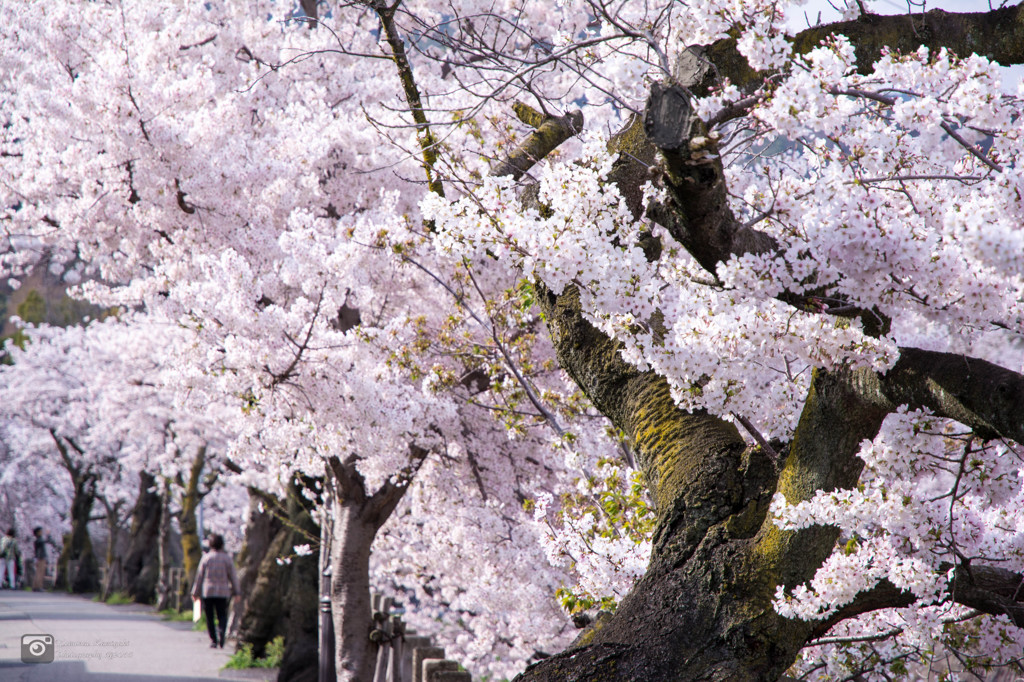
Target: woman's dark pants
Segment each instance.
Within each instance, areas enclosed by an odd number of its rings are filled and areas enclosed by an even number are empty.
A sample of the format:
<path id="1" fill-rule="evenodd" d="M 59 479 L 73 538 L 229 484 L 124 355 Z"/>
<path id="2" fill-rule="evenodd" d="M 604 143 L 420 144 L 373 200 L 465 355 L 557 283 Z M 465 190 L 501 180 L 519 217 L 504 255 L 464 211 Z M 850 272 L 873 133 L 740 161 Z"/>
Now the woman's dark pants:
<path id="1" fill-rule="evenodd" d="M 203 600 L 209 636 L 213 642 L 222 648 L 224 647 L 226 626 L 227 626 L 228 597 L 205 597 Z M 213 617 L 216 613 L 216 625 Z"/>

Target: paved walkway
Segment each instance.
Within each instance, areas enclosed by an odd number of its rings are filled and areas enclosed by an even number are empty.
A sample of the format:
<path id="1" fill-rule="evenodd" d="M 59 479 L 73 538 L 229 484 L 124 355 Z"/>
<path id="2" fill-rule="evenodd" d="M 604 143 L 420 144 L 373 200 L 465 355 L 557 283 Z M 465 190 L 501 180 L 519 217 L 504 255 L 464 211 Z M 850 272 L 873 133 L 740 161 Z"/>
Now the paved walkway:
<path id="1" fill-rule="evenodd" d="M 230 679 L 273 680 L 276 676 L 268 671 L 221 671 L 230 656 L 230 648 L 210 649 L 207 633 L 192 631 L 192 623 L 164 621 L 148 607 L 139 605 L 109 606 L 83 597 L 64 594 L 1 590 L 0 595 L 0 682 L 186 682 Z M 35 634 L 52 636 L 54 662 L 27 664 L 22 662 L 22 636 Z M 43 641 L 35 643 L 36 651 L 43 651 L 50 643 Z"/>

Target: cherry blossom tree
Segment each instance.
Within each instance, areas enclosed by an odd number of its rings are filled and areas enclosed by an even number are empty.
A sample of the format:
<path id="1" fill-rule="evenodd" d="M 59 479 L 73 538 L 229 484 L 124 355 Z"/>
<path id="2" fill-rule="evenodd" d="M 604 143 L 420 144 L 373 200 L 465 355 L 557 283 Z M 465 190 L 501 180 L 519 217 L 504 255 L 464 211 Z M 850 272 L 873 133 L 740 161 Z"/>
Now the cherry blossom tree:
<path id="1" fill-rule="evenodd" d="M 144 306 L 190 332 L 173 360 L 181 399 L 233 407 L 231 457 L 266 488 L 285 487 L 295 473 L 326 477 L 330 487 L 339 676 L 366 679 L 370 546 L 382 529 L 394 555 L 378 557 L 393 575 L 417 532 L 445 532 L 452 545 L 488 546 L 511 515 L 511 490 L 536 495 L 538 526 L 558 521 L 551 506 L 574 469 L 594 469 L 613 442 L 593 442 L 581 455 L 571 442 L 590 414 L 545 366 L 549 352 L 626 439 L 649 489 L 656 519 L 648 570 L 609 618 L 601 618 L 565 652 L 529 668 L 523 679 L 777 679 L 785 673 L 841 676 L 923 659 L 939 643 L 978 666 L 1010 660 L 1020 649 L 1021 282 L 1018 178 L 1020 99 L 1005 92 L 997 65 L 1020 62 L 1017 7 L 966 16 L 939 12 L 880 18 L 851 3 L 843 22 L 794 30 L 790 3 L 765 0 L 679 3 L 468 3 L 440 10 L 435 3 L 374 1 L 316 6 L 99 3 L 4 7 L 3 98 L 4 265 L 12 276 L 46 251 L 74 278 L 97 273 L 81 292 L 104 305 Z M 441 529 L 428 508 L 451 498 L 445 472 L 459 472 L 498 513 L 487 521 Z M 478 614 L 492 576 L 483 563 L 468 590 L 436 579 L 442 609 Z M 627 544 L 604 550 L 585 542 L 589 554 L 607 551 L 628 579 L 590 577 L 587 593 L 622 594 L 631 584 L 638 557 Z M 545 455 L 510 465 L 482 411 L 503 414 L 512 433 Z M 559 577 L 523 561 L 515 577 L 543 591 Z M 536 553 L 513 530 L 506 545 L 522 560 Z M 575 541 L 556 527 L 548 541 L 577 554 Z M 524 488 L 525 461 L 546 479 Z M 533 337 L 543 320 L 552 345 Z"/>
<path id="2" fill-rule="evenodd" d="M 95 426 L 89 407 L 96 394 L 84 375 L 93 369 L 87 360 L 89 351 L 78 337 L 66 345 L 49 342 L 65 333 L 59 328 L 47 328 L 29 336 L 27 347 L 40 352 L 27 352 L 9 343 L 8 352 L 14 364 L 2 367 L 4 419 L 9 421 L 7 446 L 22 459 L 41 463 L 48 460 L 64 471 L 70 490 L 70 528 L 59 563 L 58 583 L 79 592 L 96 591 L 100 588 L 97 558 L 94 553 L 88 528 L 98 499 L 115 515 L 110 521 L 116 527 L 125 499 L 124 472 L 118 455 L 121 443 L 117 437 L 107 438 Z M 73 575 L 68 573 L 70 560 L 77 568 Z M 35 475 L 45 474 L 45 464 Z"/>
<path id="3" fill-rule="evenodd" d="M 399 147 L 382 145 L 376 128 L 403 138 L 403 81 L 387 54 L 398 42 L 378 44 L 379 14 L 368 7 L 345 7 L 349 28 L 307 32 L 271 6 L 271 20 L 241 4 L 181 14 L 174 8 L 158 14 L 131 4 L 86 7 L 86 21 L 68 6 L 35 8 L 48 18 L 40 25 L 33 14 L 12 13 L 15 69 L 27 74 L 32 50 L 41 49 L 43 70 L 56 69 L 68 97 L 84 106 L 50 118 L 35 114 L 50 96 L 30 87 L 10 91 L 20 115 L 10 128 L 9 261 L 13 268 L 43 248 L 67 264 L 67 275 L 98 274 L 81 292 L 104 305 L 143 306 L 189 332 L 164 363 L 179 370 L 171 380 L 189 408 L 230 404 L 233 439 L 227 454 L 242 470 L 241 481 L 280 495 L 296 474 L 327 478 L 332 509 L 321 518 L 333 527 L 331 547 L 339 671 L 353 679 L 366 679 L 374 657 L 369 630 L 369 554 L 374 537 L 396 509 L 421 467 L 432 458 L 465 463 L 444 468 L 480 490 L 499 488 L 485 471 L 505 471 L 534 483 L 510 487 L 492 513 L 507 523 L 531 519 L 511 491 L 553 493 L 572 480 L 564 461 L 573 437 L 569 422 L 583 411 L 552 364 L 550 345 L 534 351 L 540 319 L 530 309 L 533 298 L 505 273 L 476 272 L 435 250 L 417 217 L 420 164 Z M 518 602 L 513 661 L 532 655 L 529 612 L 539 609 L 556 622 L 546 632 L 561 633 L 567 623 L 552 595 L 562 580 L 547 577 L 548 597 L 537 604 Z M 378 54 L 351 82 L 330 85 L 334 54 L 357 52 Z M 70 120 L 99 125 L 83 135 L 79 157 L 58 138 Z M 510 457 L 509 433 L 532 455 L 510 466 L 490 460 Z M 388 192 L 380 189 L 381 165 L 401 169 Z M 461 148 L 479 137 L 471 125 L 447 142 Z M 36 174 L 44 166 L 56 172 L 67 193 Z M 588 462 L 608 453 L 609 439 L 584 456 Z M 378 98 L 381 81 L 395 86 L 386 102 Z M 370 105 L 370 125 L 352 127 Z M 105 159 L 93 168 L 79 163 L 98 154 Z M 113 182 L 126 191 L 113 194 L 99 188 Z M 523 556 L 521 581 L 532 581 Z M 433 571 L 446 564 L 435 551 Z M 82 191 L 100 201 L 87 207 Z M 496 443 L 472 444 L 485 434 Z M 272 75 L 291 60 L 287 75 Z M 480 498 L 493 504 L 496 491 Z"/>
<path id="4" fill-rule="evenodd" d="M 153 361 L 167 355 L 167 344 L 175 332 L 137 321 L 129 325 L 110 317 L 103 322 L 65 328 L 42 326 L 22 330 L 23 348 L 8 342 L 10 364 L 0 368 L 3 377 L 2 396 L 9 433 L 21 435 L 7 440 L 8 446 L 22 459 L 34 462 L 54 461 L 71 476 L 71 532 L 65 558 L 78 562 L 80 577 L 95 574 L 87 524 L 96 518 L 106 519 L 108 577 L 115 577 L 116 546 L 137 493 L 138 472 L 149 471 L 168 483 L 167 489 L 174 492 L 186 562 L 190 545 L 198 556 L 198 539 L 194 516 L 202 478 L 207 489 L 212 482 L 208 464 L 216 471 L 219 458 L 214 456 L 220 435 L 211 421 L 174 408 L 173 394 L 159 382 L 163 367 Z M 75 590 L 95 590 L 92 578 L 74 578 Z M 116 587 L 108 580 L 104 592 Z M 38 475 L 45 476 L 46 467 L 40 466 Z"/>
<path id="5" fill-rule="evenodd" d="M 54 541 L 70 528 L 71 487 L 66 474 L 55 461 L 53 457 L 30 458 L 17 446 L 24 436 L 17 423 L 4 421 L 0 428 L 0 511 L 3 517 L 3 529 L 14 528 L 18 535 L 19 546 L 23 548 L 30 547 L 33 540 L 31 532 L 35 527 L 43 527 L 47 538 Z M 53 548 L 47 548 L 52 560 Z"/>
<path id="6" fill-rule="evenodd" d="M 1019 655 L 1021 366 L 1022 280 L 996 243 L 1019 252 L 1017 174 L 1019 99 L 1000 90 L 1000 72 L 977 49 L 1007 62 L 1020 58 L 963 37 L 1020 10 L 974 15 L 869 16 L 788 36 L 781 4 L 751 4 L 692 11 L 659 28 L 691 45 L 649 90 L 643 114 L 606 143 L 598 139 L 577 163 L 548 168 L 524 209 L 503 180 L 490 181 L 452 204 L 432 199 L 424 209 L 444 235 L 443 247 L 472 258 L 504 258 L 546 284 L 541 302 L 562 363 L 602 411 L 630 436 L 652 489 L 659 519 L 649 571 L 611 617 L 586 633 L 565 653 L 532 667 L 522 679 L 776 679 L 788 669 L 812 676 L 905 672 L 942 642 L 972 668 L 1013 660 Z M 923 22 L 933 42 L 922 46 L 913 22 Z"/>

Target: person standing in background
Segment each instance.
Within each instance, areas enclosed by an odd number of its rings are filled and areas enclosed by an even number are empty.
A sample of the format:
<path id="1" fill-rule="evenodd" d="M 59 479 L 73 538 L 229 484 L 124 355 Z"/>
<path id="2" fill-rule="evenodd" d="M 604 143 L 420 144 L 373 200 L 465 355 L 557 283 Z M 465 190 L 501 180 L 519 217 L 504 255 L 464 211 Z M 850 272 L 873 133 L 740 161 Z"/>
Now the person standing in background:
<path id="1" fill-rule="evenodd" d="M 14 528 L 9 528 L 5 536 L 0 541 L 0 587 L 2 587 L 6 568 L 10 589 L 16 589 L 17 571 L 17 566 L 20 554 L 16 538 L 16 534 Z"/>
<path id="2" fill-rule="evenodd" d="M 51 538 L 44 536 L 42 527 L 36 527 L 33 530 L 34 541 L 33 539 L 35 565 L 32 584 L 32 591 L 37 592 L 42 591 L 47 567 L 47 560 L 46 543 L 54 544 Z"/>
<path id="3" fill-rule="evenodd" d="M 204 555 L 197 570 L 192 590 L 193 601 L 202 598 L 211 642 L 211 648 L 224 647 L 227 622 L 228 601 L 232 596 L 237 602 L 241 597 L 232 557 L 223 551 L 224 541 L 220 534 L 212 534 L 209 541 L 210 551 Z"/>

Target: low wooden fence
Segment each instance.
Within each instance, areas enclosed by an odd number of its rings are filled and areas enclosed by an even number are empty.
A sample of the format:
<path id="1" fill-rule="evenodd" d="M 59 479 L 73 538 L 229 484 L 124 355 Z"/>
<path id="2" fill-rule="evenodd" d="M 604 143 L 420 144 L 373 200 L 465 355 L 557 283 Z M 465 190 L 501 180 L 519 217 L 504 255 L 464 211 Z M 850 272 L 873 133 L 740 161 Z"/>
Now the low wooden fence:
<path id="1" fill-rule="evenodd" d="M 184 567 L 165 567 L 162 571 L 157 584 L 157 608 L 162 609 L 173 609 L 179 612 L 187 609 L 191 606 L 190 593 L 191 585 L 186 584 L 186 576 Z"/>
<path id="2" fill-rule="evenodd" d="M 394 602 L 390 597 L 374 594 L 372 600 L 375 627 L 370 638 L 379 645 L 378 654 L 373 682 L 472 682 L 471 674 L 462 670 L 458 662 L 446 659 L 443 647 L 436 647 L 430 637 L 418 635 L 407 628 L 399 615 L 392 613 Z"/>

